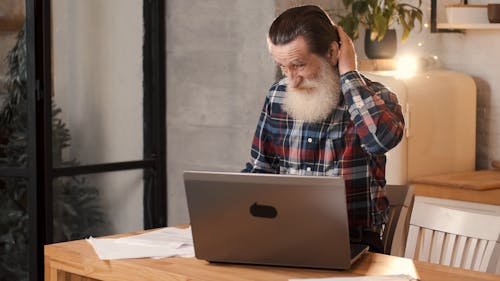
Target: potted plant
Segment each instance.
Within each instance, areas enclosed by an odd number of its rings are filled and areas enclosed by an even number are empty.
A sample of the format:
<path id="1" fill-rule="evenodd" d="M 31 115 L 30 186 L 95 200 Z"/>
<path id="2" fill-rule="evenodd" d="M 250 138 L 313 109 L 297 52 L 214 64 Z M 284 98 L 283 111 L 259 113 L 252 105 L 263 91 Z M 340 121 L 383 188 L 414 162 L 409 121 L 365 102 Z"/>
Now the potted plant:
<path id="1" fill-rule="evenodd" d="M 410 33 L 415 27 L 416 20 L 419 22 L 421 31 L 423 14 L 420 8 L 423 1 L 418 0 L 418 6 L 413 5 L 401 0 L 342 0 L 347 12 L 345 15 L 339 15 L 340 19 L 339 24 L 353 40 L 359 38 L 359 25 L 366 27 L 365 42 L 365 51 L 369 58 L 384 58 L 393 57 L 396 51 L 397 46 L 395 30 L 390 28 L 396 23 L 401 25 L 403 29 L 402 42 L 406 41 Z M 374 44 L 373 48 L 383 51 L 382 57 L 372 57 L 370 48 L 370 44 Z M 383 40 L 392 41 L 389 46 L 385 46 Z"/>
<path id="2" fill-rule="evenodd" d="M 28 159 L 27 149 L 28 127 L 27 129 L 28 111 L 27 73 L 26 60 L 27 53 L 24 27 L 18 34 L 17 41 L 5 59 L 8 65 L 5 87 L 0 88 L 0 94 L 3 98 L 0 107 L 0 167 L 26 167 Z M 30 254 L 29 244 L 33 237 L 29 230 L 28 197 L 27 199 L 28 182 L 26 178 L 10 177 L 2 177 L 0 181 L 0 281 L 9 280 L 29 281 L 28 258 Z M 105 214 L 99 202 L 99 196 L 98 189 L 89 183 L 84 177 L 59 177 L 53 180 L 53 223 L 53 233 L 52 238 L 56 242 L 79 239 L 98 233 L 105 222 Z M 59 116 L 62 110 L 52 103 L 52 125 L 53 165 L 59 167 L 69 167 L 78 165 L 77 159 L 65 160 L 60 157 L 63 149 L 70 147 L 71 134 L 66 124 Z"/>

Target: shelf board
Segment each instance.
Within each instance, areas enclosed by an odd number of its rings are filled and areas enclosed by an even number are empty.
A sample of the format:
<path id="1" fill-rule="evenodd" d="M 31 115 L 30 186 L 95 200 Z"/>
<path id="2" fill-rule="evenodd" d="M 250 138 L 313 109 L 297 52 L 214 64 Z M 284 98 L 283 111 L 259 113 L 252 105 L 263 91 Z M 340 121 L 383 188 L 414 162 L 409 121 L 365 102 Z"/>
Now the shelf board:
<path id="1" fill-rule="evenodd" d="M 500 23 L 495 23 L 475 24 L 456 24 L 442 23 L 438 23 L 436 28 L 443 29 L 500 29 Z"/>
<path id="2" fill-rule="evenodd" d="M 369 72 L 374 71 L 382 71 L 395 70 L 396 68 L 396 61 L 393 59 L 358 59 L 358 69 L 362 71 L 367 71 Z"/>

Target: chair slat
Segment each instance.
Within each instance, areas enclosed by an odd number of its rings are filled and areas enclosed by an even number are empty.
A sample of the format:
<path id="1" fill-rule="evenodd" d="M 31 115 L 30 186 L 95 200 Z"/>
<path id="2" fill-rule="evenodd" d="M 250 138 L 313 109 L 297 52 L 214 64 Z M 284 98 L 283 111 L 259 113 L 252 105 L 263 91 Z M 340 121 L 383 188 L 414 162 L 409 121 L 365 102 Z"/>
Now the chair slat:
<path id="1" fill-rule="evenodd" d="M 407 241 L 405 249 L 405 257 L 409 258 L 413 258 L 416 257 L 417 241 L 418 241 L 419 231 L 419 227 L 414 225 L 410 225 L 409 228 Z"/>
<path id="2" fill-rule="evenodd" d="M 463 258 L 463 254 L 467 237 L 463 236 L 457 236 L 457 240 L 455 245 L 452 260 L 452 264 L 450 264 L 454 267 L 461 267 L 462 260 Z"/>
<path id="3" fill-rule="evenodd" d="M 467 269 L 471 269 L 472 267 L 472 261 L 474 256 L 477 243 L 478 240 L 474 238 L 468 238 L 466 244 L 465 243 L 464 256 L 463 263 L 461 267 Z"/>
<path id="4" fill-rule="evenodd" d="M 434 231 L 432 241 L 430 257 L 430 262 L 433 263 L 439 264 L 440 262 L 442 252 L 443 244 L 445 233 L 443 232 L 438 231 Z"/>
<path id="5" fill-rule="evenodd" d="M 441 260 L 441 264 L 449 266 L 451 265 L 454 247 L 456 242 L 456 235 L 452 234 L 446 234 L 445 240 L 444 242 L 442 258 Z"/>
<path id="6" fill-rule="evenodd" d="M 482 262 L 486 247 L 488 241 L 486 240 L 478 240 L 474 256 L 472 263 L 472 270 L 474 270 L 478 271 L 480 268 L 481 262 Z"/>
<path id="7" fill-rule="evenodd" d="M 498 256 L 500 256 L 500 243 L 499 243 L 495 241 L 488 241 L 481 265 L 480 267 L 480 271 L 484 272 L 488 271 L 489 272 L 493 272 L 497 274 L 500 274 L 500 260 L 498 260 Z M 498 264 L 497 263 L 497 268 L 495 268 L 495 259 Z M 497 255 L 496 258 L 493 258 L 494 253 Z M 497 252 L 495 252 L 495 249 L 497 249 Z M 493 262 L 490 264 L 490 260 Z M 488 268 L 491 265 L 492 268 Z"/>
<path id="8" fill-rule="evenodd" d="M 429 261 L 430 255 L 431 244 L 432 242 L 433 231 L 429 229 L 425 229 L 420 230 L 422 231 L 422 237 L 420 243 L 419 255 L 418 260 L 423 261 Z"/>

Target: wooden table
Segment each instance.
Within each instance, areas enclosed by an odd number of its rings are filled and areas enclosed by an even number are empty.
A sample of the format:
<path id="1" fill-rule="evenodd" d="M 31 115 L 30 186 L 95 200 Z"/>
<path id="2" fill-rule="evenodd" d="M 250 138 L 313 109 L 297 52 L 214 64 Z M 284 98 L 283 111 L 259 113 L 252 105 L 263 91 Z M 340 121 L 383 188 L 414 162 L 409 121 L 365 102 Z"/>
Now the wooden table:
<path id="1" fill-rule="evenodd" d="M 323 277 L 398 274 L 407 274 L 419 278 L 423 281 L 431 280 L 448 281 L 466 280 L 473 281 L 484 281 L 493 280 L 500 281 L 500 275 L 488 274 L 453 268 L 398 257 L 379 254 L 369 253 L 364 256 L 348 271 L 323 270 L 280 267 L 242 265 L 228 264 L 215 264 L 193 258 L 133 259 L 103 261 L 98 258 L 90 244 L 83 240 L 45 245 L 45 281 L 62 280 L 75 281 L 104 280 L 108 281 L 149 280 L 215 280 L 219 281 L 280 280 L 284 281 L 290 278 L 314 278 Z"/>
<path id="2" fill-rule="evenodd" d="M 413 179 L 411 183 L 415 190 L 415 195 L 419 195 L 438 198 L 457 200 L 496 205 L 500 205 L 500 170 L 482 170 L 480 171 L 474 171 L 421 177 Z"/>

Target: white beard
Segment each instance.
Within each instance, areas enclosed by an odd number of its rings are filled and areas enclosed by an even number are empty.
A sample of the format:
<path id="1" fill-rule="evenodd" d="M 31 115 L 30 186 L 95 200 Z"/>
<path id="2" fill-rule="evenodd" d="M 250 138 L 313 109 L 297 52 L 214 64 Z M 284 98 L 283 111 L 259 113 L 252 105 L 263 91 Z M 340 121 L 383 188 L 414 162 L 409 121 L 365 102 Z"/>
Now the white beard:
<path id="1" fill-rule="evenodd" d="M 295 119 L 304 121 L 310 123 L 319 122 L 324 120 L 329 116 L 332 111 L 338 104 L 341 93 L 340 80 L 338 72 L 325 60 L 322 60 L 321 70 L 316 78 L 302 81 L 298 88 L 292 88 L 287 85 L 287 93 L 283 102 L 284 109 L 289 115 Z"/>

